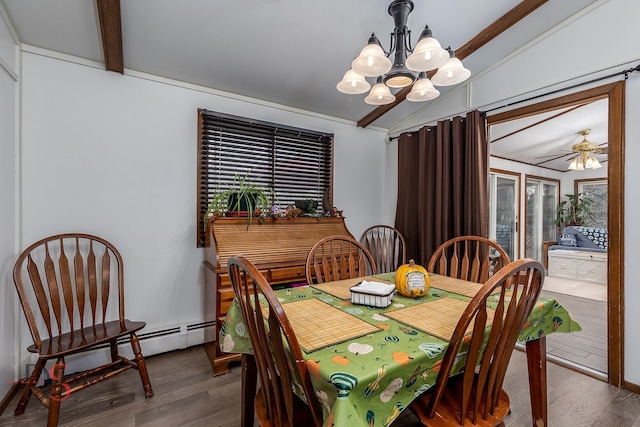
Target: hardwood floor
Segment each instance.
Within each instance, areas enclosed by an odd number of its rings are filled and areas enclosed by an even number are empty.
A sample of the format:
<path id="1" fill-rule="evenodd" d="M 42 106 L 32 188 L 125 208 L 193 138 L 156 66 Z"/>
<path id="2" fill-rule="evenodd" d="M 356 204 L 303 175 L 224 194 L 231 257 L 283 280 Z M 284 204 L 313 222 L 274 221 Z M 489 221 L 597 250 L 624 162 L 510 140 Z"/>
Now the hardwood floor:
<path id="1" fill-rule="evenodd" d="M 146 400 L 137 372 L 131 370 L 76 394 L 61 404 L 60 426 L 191 426 L 237 427 L 240 423 L 240 393 L 241 379 L 239 367 L 233 367 L 231 373 L 214 377 L 203 347 L 197 346 L 183 350 L 147 357 L 147 364 L 155 396 Z M 566 427 L 599 426 L 640 427 L 640 395 L 613 387 L 604 382 L 554 364 L 548 364 L 549 426 Z M 511 398 L 512 412 L 506 419 L 506 426 L 531 426 L 530 409 L 525 353 L 515 350 L 505 382 L 505 387 Z M 14 416 L 13 411 L 20 396 L 16 396 L 0 418 L 0 426 L 35 425 L 46 425 L 46 409 L 33 397 L 23 415 Z M 404 411 L 392 426 L 397 427 L 413 427 L 421 425 L 410 411 Z"/>
<path id="2" fill-rule="evenodd" d="M 608 370 L 607 363 L 607 303 L 603 301 L 598 301 L 565 294 L 557 294 L 546 291 L 544 295 L 553 296 L 567 309 L 582 328 L 582 331 L 575 333 L 558 333 L 547 335 L 547 354 L 583 367 L 590 372 L 602 375 L 605 379 Z"/>
<path id="3" fill-rule="evenodd" d="M 608 369 L 607 354 L 607 289 L 605 285 L 551 277 L 546 277 L 541 294 L 556 298 L 572 315 L 575 320 L 581 325 L 582 331 L 575 333 L 564 333 L 550 334 L 547 338 L 547 353 L 549 357 L 593 375 L 606 381 Z"/>

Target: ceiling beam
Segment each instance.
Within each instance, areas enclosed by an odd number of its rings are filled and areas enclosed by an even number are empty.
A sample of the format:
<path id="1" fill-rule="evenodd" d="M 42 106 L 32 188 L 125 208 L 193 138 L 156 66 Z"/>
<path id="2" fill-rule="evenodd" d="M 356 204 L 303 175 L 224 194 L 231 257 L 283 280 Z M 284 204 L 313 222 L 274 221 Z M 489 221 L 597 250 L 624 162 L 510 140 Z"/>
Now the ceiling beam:
<path id="1" fill-rule="evenodd" d="M 106 70 L 118 72 L 122 74 L 124 70 L 123 61 L 122 30 L 121 23 L 120 0 L 96 0 L 99 19 L 100 28 L 104 60 Z"/>
<path id="2" fill-rule="evenodd" d="M 455 50 L 455 54 L 458 59 L 462 60 L 470 55 L 534 11 L 549 0 L 523 0 L 522 2 L 484 29 L 461 47 Z M 390 104 L 379 106 L 357 122 L 357 126 L 365 128 L 404 100 L 410 91 L 412 86 L 411 85 L 402 89 L 396 94 L 396 100 Z M 429 78 L 434 74 L 431 71 Z"/>

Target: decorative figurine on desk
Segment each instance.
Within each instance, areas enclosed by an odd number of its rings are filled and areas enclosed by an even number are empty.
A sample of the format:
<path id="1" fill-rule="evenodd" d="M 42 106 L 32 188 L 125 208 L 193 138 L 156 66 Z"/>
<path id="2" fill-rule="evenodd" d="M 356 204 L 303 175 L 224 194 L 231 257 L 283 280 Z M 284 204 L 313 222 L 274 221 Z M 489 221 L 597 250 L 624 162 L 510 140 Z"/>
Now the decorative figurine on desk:
<path id="1" fill-rule="evenodd" d="M 329 212 L 329 216 L 334 217 L 341 217 L 343 211 L 337 209 L 337 207 L 333 206 Z"/>
<path id="2" fill-rule="evenodd" d="M 279 208 L 276 204 L 272 205 L 270 212 L 272 217 L 276 218 L 281 215 L 279 215 Z"/>

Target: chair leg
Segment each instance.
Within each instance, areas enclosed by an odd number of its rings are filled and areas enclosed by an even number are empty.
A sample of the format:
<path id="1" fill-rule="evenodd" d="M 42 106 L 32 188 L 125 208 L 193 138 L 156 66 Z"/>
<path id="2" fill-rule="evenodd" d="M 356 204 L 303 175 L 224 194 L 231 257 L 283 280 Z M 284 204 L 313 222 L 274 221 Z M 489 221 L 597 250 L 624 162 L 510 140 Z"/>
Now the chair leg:
<path id="1" fill-rule="evenodd" d="M 67 384 L 63 384 L 65 367 L 64 358 L 60 357 L 57 361 L 53 368 L 52 382 L 52 386 L 48 404 L 48 412 L 47 427 L 57 427 L 60 410 L 60 404 L 62 400 L 68 397 L 68 395 L 62 396 L 64 385 L 65 390 L 69 392 L 69 387 Z"/>
<path id="2" fill-rule="evenodd" d="M 118 355 L 117 340 L 114 339 L 114 340 L 110 342 L 110 350 L 111 360 L 112 362 L 116 362 L 117 359 L 118 361 Z"/>
<path id="3" fill-rule="evenodd" d="M 145 391 L 145 397 L 148 398 L 152 397 L 154 393 L 153 393 L 148 375 L 146 366 L 137 335 L 134 333 L 130 333 L 130 340 L 133 352 L 135 356 L 135 361 L 138 367 L 138 371 Z"/>
<path id="4" fill-rule="evenodd" d="M 28 379 L 24 389 L 20 400 L 14 412 L 14 415 L 18 415 L 23 414 L 25 410 L 32 393 L 31 384 L 36 385 L 46 363 L 46 360 L 39 358 L 33 370 Z"/>

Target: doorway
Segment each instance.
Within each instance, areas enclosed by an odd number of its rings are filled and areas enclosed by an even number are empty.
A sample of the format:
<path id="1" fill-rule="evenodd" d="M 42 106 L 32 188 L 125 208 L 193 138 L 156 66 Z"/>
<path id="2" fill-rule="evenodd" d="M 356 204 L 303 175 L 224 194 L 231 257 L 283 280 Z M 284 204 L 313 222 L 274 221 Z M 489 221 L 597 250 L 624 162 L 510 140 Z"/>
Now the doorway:
<path id="1" fill-rule="evenodd" d="M 607 280 L 607 350 L 608 382 L 619 387 L 623 386 L 624 346 L 623 297 L 624 233 L 624 108 L 625 82 L 621 81 L 512 110 L 488 116 L 486 121 L 489 126 L 520 118 L 586 103 L 601 99 L 608 99 L 608 134 L 609 154 L 608 181 L 609 185 L 608 205 L 617 207 L 608 211 L 608 232 L 609 238 Z"/>

